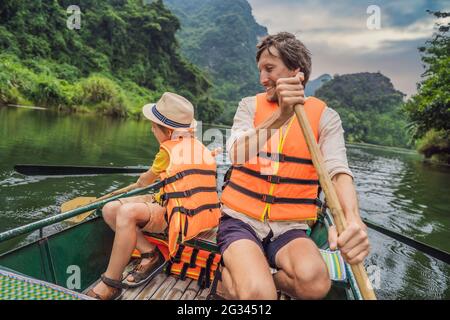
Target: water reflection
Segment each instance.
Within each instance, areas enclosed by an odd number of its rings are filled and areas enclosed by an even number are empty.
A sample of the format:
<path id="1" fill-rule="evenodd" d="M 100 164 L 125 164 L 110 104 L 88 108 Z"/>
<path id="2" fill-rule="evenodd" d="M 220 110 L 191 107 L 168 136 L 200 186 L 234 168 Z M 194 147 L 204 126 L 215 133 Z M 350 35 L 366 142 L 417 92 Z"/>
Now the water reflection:
<path id="1" fill-rule="evenodd" d="M 351 168 L 355 175 L 356 183 L 360 201 L 360 207 L 362 216 L 376 223 L 444 250 L 450 251 L 449 234 L 450 222 L 447 213 L 449 209 L 448 195 L 450 191 L 448 181 L 450 173 L 446 168 L 425 166 L 416 154 L 385 149 L 356 146 L 350 146 L 348 151 Z M 369 235 L 372 247 L 372 252 L 366 264 L 379 266 L 381 270 L 381 287 L 376 291 L 379 298 L 390 299 L 420 298 L 429 299 L 449 298 L 449 287 L 450 267 L 411 248 L 376 232 L 372 230 Z"/>

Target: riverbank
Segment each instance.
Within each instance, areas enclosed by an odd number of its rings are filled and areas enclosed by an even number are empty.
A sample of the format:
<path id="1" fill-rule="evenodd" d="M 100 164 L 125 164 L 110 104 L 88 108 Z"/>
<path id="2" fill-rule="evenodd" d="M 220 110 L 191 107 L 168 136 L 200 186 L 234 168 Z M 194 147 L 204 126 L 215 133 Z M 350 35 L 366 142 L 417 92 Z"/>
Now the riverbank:
<path id="1" fill-rule="evenodd" d="M 162 93 L 157 90 L 153 91 L 140 86 L 131 80 L 119 79 L 108 73 L 94 73 L 84 78 L 75 67 L 65 64 L 60 64 L 47 60 L 42 60 L 38 63 L 30 61 L 21 61 L 15 55 L 1 54 L 0 59 L 0 105 L 31 106 L 66 112 L 94 113 L 118 117 L 134 116 L 139 113 L 143 104 L 156 100 Z"/>

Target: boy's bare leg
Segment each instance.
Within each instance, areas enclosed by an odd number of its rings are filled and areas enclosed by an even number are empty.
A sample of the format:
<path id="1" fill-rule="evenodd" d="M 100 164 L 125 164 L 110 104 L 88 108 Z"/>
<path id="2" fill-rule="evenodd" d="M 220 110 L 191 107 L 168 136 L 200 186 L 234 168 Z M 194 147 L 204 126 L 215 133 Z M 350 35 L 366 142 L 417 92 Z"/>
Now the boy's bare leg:
<path id="1" fill-rule="evenodd" d="M 154 215 L 163 215 L 166 209 L 162 207 L 155 203 L 150 203 L 152 200 L 152 196 L 137 196 L 124 199 L 121 199 L 121 202 L 117 201 L 113 201 L 108 203 L 103 207 L 102 211 L 104 220 L 111 228 L 114 232 L 116 229 L 116 221 L 117 215 L 121 206 L 125 204 L 132 203 L 136 203 L 145 202 L 149 208 L 152 213 L 150 216 L 150 221 L 152 221 Z M 153 250 L 155 246 L 147 241 L 141 231 L 141 228 L 137 227 L 136 230 L 137 235 L 136 242 L 136 247 L 141 253 L 145 253 Z M 161 231 L 161 227 L 153 225 L 150 223 L 144 227 L 147 231 L 154 232 L 164 232 L 164 227 Z M 150 228 L 154 227 L 154 229 Z"/>
<path id="2" fill-rule="evenodd" d="M 243 300 L 258 299 L 276 299 L 277 295 L 275 285 L 265 256 L 261 249 L 257 244 L 250 240 L 242 239 L 232 243 L 225 251 L 223 256 L 225 267 L 222 272 L 222 280 L 219 285 L 218 289 L 220 293 L 225 293 L 226 298 L 230 298 Z"/>
<path id="3" fill-rule="evenodd" d="M 304 299 L 321 299 L 325 297 L 331 287 L 331 283 L 326 265 L 317 247 L 313 241 L 307 238 L 299 238 L 291 241 L 279 250 L 275 258 L 276 265 L 281 269 L 274 275 L 274 280 L 277 288 L 295 298 Z"/>
<path id="4" fill-rule="evenodd" d="M 111 279 L 117 280 L 121 280 L 123 271 L 128 263 L 131 255 L 136 245 L 138 232 L 136 232 L 137 226 L 148 223 L 151 213 L 148 206 L 144 203 L 131 203 L 122 205 L 117 213 L 115 227 L 116 231 L 111 256 L 105 276 Z M 95 292 L 101 296 L 106 296 L 110 292 L 110 288 L 102 282 L 100 282 L 94 289 Z M 154 246 L 147 242 L 150 247 Z"/>
<path id="5" fill-rule="evenodd" d="M 145 203 L 149 209 L 150 214 L 149 219 L 146 224 L 142 228 L 137 230 L 137 242 L 136 247 L 141 253 L 145 253 L 150 252 L 154 250 L 156 246 L 150 243 L 146 240 L 142 231 L 157 233 L 163 233 L 167 226 L 164 216 L 165 216 L 166 208 L 161 206 L 156 203 Z M 155 262 L 157 258 L 156 256 L 154 259 L 142 258 L 139 264 L 144 267 Z M 126 278 L 130 282 L 134 282 L 134 278 L 131 274 Z"/>

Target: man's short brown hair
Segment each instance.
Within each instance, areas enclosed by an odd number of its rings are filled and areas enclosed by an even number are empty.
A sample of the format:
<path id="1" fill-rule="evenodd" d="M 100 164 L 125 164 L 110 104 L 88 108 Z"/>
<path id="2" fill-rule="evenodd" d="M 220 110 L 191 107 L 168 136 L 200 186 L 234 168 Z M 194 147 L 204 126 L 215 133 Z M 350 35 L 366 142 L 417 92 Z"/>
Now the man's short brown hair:
<path id="1" fill-rule="evenodd" d="M 273 47 L 277 49 L 283 62 L 288 69 L 293 70 L 300 68 L 300 72 L 304 73 L 304 78 L 303 85 L 306 85 L 311 73 L 311 53 L 300 40 L 296 39 L 295 35 L 287 32 L 281 32 L 277 34 L 264 37 L 257 46 L 256 62 L 259 62 L 262 53 L 267 49 L 271 55 L 270 48 Z"/>

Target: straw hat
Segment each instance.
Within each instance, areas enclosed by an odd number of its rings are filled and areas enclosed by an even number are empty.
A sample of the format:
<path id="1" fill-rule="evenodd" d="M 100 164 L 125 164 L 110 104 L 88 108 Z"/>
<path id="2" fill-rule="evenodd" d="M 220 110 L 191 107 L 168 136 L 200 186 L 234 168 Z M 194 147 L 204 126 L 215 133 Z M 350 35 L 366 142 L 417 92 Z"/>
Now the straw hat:
<path id="1" fill-rule="evenodd" d="M 146 104 L 143 108 L 143 113 L 146 118 L 165 127 L 176 130 L 183 129 L 195 128 L 196 124 L 194 117 L 194 108 L 191 102 L 179 95 L 169 92 L 165 92 L 157 103 Z"/>

